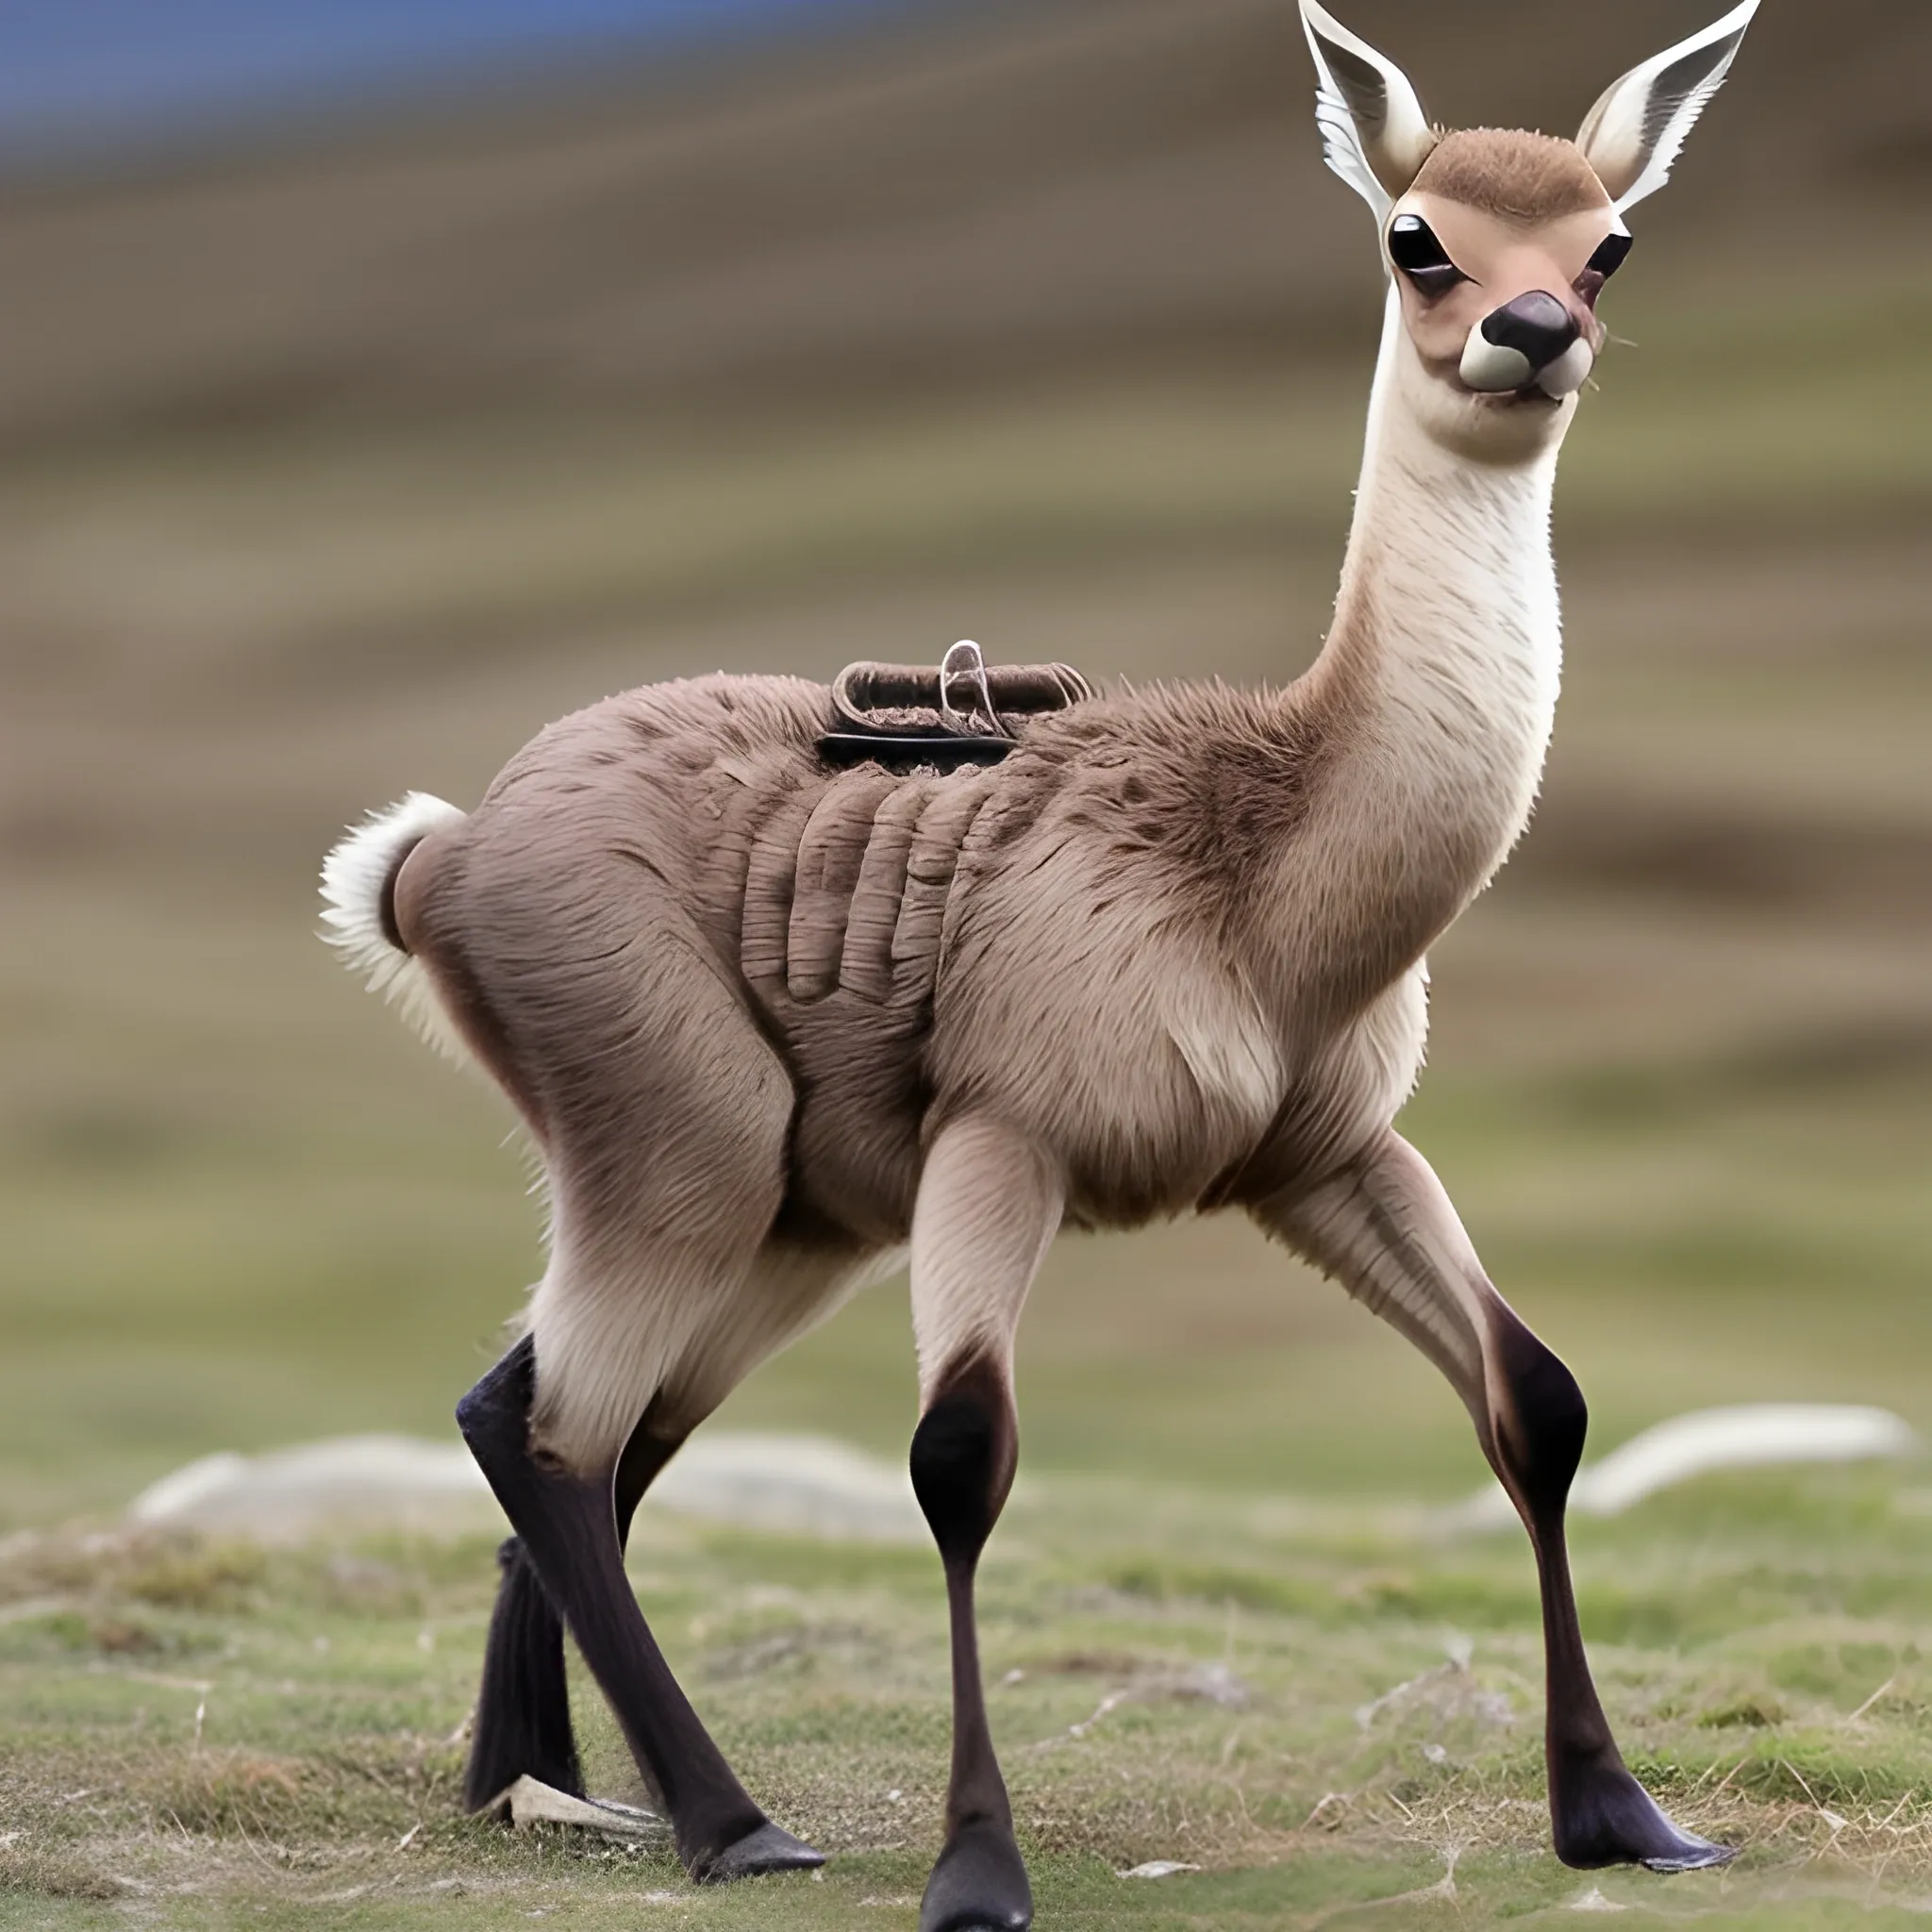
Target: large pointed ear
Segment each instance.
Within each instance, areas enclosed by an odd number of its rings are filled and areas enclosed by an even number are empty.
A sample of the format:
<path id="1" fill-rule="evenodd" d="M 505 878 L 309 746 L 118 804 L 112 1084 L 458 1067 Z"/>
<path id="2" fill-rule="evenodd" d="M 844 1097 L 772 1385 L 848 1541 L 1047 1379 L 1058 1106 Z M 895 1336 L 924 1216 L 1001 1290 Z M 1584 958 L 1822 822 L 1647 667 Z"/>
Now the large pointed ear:
<path id="1" fill-rule="evenodd" d="M 1662 186 L 1690 130 L 1724 78 L 1759 0 L 1744 0 L 1717 22 L 1628 72 L 1601 96 L 1586 118 L 1575 141 L 1621 212 Z"/>
<path id="2" fill-rule="evenodd" d="M 1335 21 L 1316 0 L 1300 0 L 1300 13 L 1318 74 L 1316 116 L 1328 166 L 1367 199 L 1380 220 L 1410 184 L 1438 139 L 1424 116 L 1412 85 L 1397 66 Z"/>

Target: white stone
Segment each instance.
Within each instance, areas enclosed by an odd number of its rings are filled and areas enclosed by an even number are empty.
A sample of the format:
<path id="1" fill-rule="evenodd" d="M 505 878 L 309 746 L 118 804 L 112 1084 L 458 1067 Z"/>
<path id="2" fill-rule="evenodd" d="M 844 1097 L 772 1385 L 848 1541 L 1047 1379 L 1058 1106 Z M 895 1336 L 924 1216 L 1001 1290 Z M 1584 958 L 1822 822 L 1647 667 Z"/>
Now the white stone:
<path id="1" fill-rule="evenodd" d="M 924 1545 L 930 1538 L 904 1464 L 892 1464 L 838 1440 L 817 1435 L 720 1432 L 695 1435 L 653 1486 L 647 1505 L 688 1516 L 825 1540 L 896 1542 Z"/>
<path id="2" fill-rule="evenodd" d="M 1753 1404 L 1697 1410 L 1667 1420 L 1644 1431 L 1579 1474 L 1571 1491 L 1570 1508 L 1597 1516 L 1617 1516 L 1653 1494 L 1694 1477 L 1724 1471 L 1805 1463 L 1829 1463 L 1911 1457 L 1923 1448 L 1919 1437 L 1902 1418 L 1879 1407 L 1855 1405 Z M 1442 1514 L 1443 1527 L 1476 1529 L 1498 1528 L 1517 1522 L 1515 1509 L 1499 1485 L 1491 1485 Z"/>
<path id="3" fill-rule="evenodd" d="M 503 1521 L 478 1470 L 461 1443 L 433 1441 L 395 1435 L 370 1435 L 331 1439 L 248 1456 L 221 1451 L 165 1475 L 133 1500 L 128 1515 L 140 1524 L 179 1525 L 274 1541 L 297 1541 L 327 1526 L 443 1529 L 490 1525 Z"/>
<path id="4" fill-rule="evenodd" d="M 330 1439 L 249 1456 L 227 1451 L 206 1457 L 161 1478 L 133 1500 L 128 1515 L 140 1524 L 173 1524 L 273 1541 L 299 1541 L 330 1529 L 404 1528 L 443 1532 L 503 1527 L 503 1517 L 464 1445 L 387 1434 Z M 922 1543 L 927 1534 L 906 1472 L 841 1441 L 815 1435 L 717 1432 L 697 1434 L 654 1484 L 645 1507 L 752 1528 L 827 1540 Z"/>

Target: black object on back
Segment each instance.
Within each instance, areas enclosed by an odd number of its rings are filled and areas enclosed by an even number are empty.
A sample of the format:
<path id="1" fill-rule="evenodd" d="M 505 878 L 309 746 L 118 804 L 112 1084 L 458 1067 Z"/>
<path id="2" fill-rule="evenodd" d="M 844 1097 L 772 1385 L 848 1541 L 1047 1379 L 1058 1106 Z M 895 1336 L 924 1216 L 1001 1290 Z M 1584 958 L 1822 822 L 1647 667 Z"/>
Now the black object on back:
<path id="1" fill-rule="evenodd" d="M 1066 708 L 1093 695 L 1082 674 L 1063 664 L 985 667 L 975 645 L 955 645 L 941 666 L 911 666 L 861 661 L 842 669 L 831 687 L 831 728 L 817 741 L 820 754 L 828 764 L 850 765 L 874 760 L 892 766 L 935 766 L 942 770 L 998 763 L 1017 740 L 1019 726 L 1027 718 Z"/>

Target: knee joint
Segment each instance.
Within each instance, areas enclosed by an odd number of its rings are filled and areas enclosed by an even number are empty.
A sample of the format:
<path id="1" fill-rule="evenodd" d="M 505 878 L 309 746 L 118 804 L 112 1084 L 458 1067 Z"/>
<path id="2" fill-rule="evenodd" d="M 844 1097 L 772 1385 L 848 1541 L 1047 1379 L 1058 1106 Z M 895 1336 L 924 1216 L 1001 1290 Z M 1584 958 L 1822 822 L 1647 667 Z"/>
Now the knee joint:
<path id="1" fill-rule="evenodd" d="M 1017 1431 L 1006 1379 L 985 1364 L 974 1364 L 948 1377 L 920 1421 L 911 1444 L 910 1472 L 915 1493 L 945 1562 L 974 1561 L 981 1551 L 1009 1491 L 1017 1457 Z"/>
<path id="2" fill-rule="evenodd" d="M 1582 1457 L 1588 1424 L 1587 1405 L 1575 1379 L 1561 1360 L 1521 1324 L 1512 1324 L 1499 1339 L 1508 1410 L 1506 1450 L 1515 1477 L 1527 1502 L 1541 1507 L 1561 1507 Z"/>
<path id="3" fill-rule="evenodd" d="M 519 1459 L 527 1455 L 527 1421 L 535 1387 L 534 1340 L 525 1334 L 458 1403 L 455 1414 L 458 1428 L 479 1464 L 488 1470 L 493 1460 Z"/>

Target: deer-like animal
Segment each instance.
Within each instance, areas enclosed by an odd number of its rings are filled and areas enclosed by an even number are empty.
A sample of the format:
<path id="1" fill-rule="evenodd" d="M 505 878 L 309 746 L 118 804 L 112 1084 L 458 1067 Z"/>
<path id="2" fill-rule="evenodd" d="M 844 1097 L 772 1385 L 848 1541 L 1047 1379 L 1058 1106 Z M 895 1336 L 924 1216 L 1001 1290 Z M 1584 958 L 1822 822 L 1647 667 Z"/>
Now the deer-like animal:
<path id="1" fill-rule="evenodd" d="M 942 1560 L 953 1638 L 954 1744 L 943 1841 L 922 1905 L 922 1932 L 1028 1925 L 1032 1900 L 981 1695 L 974 1610 L 974 1568 L 1015 1474 L 1014 1334 L 1032 1276 L 1056 1231 L 1235 1208 L 1386 1319 L 1445 1374 L 1528 1531 L 1541 1576 L 1547 1657 L 1547 1759 L 1556 1851 L 1572 1865 L 1708 1866 L 1731 1853 L 1674 1827 L 1622 1762 L 1588 1671 L 1567 1566 L 1563 1514 L 1587 1421 L 1576 1382 L 1496 1292 L 1432 1169 L 1391 1126 L 1423 1062 L 1425 950 L 1490 880 L 1527 823 L 1553 723 L 1560 649 L 1548 524 L 1556 458 L 1605 337 L 1596 301 L 1630 246 L 1624 213 L 1657 187 L 1735 55 L 1756 0 L 1618 79 L 1571 140 L 1431 126 L 1404 74 L 1309 0 L 1302 0 L 1327 161 L 1372 207 L 1390 286 L 1356 508 L 1331 632 L 1311 669 L 1279 691 L 1178 685 L 1102 694 L 1025 723 L 1003 762 L 949 771 L 824 757 L 827 691 L 797 678 L 720 676 L 633 690 L 557 723 L 510 760 L 472 815 L 418 793 L 356 830 L 326 861 L 326 918 L 346 956 L 444 1043 L 479 1060 L 520 1111 L 547 1176 L 553 1229 L 520 1341 L 459 1404 L 458 1424 L 509 1519 L 466 1790 L 481 1809 L 522 1774 L 581 1790 L 565 1690 L 562 1629 L 573 1634 L 700 1880 L 820 1863 L 745 1793 L 666 1667 L 622 1568 L 627 1526 L 653 1477 L 746 1373 L 909 1254 L 921 1405 L 910 1474 Z"/>

